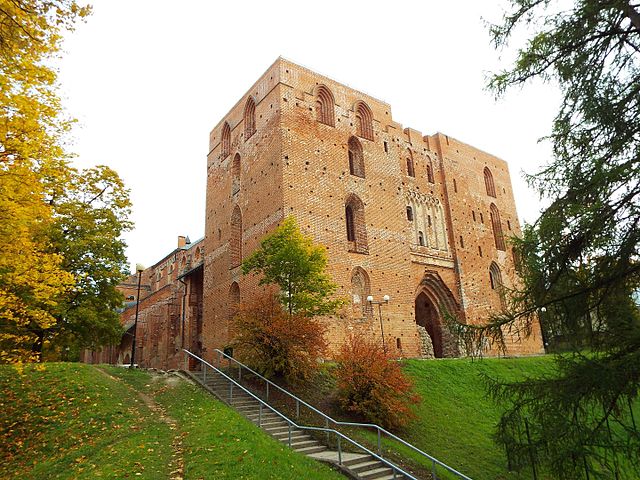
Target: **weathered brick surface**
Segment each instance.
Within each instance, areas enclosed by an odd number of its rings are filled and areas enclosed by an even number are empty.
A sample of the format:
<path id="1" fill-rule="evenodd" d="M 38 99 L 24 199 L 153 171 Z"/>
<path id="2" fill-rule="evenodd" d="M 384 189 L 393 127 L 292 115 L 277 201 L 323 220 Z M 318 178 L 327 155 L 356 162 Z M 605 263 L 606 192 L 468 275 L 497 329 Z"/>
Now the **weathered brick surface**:
<path id="1" fill-rule="evenodd" d="M 440 133 L 428 136 L 393 121 L 390 105 L 283 59 L 278 59 L 210 132 L 207 160 L 207 190 L 204 240 L 199 245 L 200 277 L 190 276 L 185 288 L 169 270 L 171 262 L 184 262 L 195 248 L 179 249 L 142 274 L 150 296 L 141 303 L 141 314 L 154 329 L 144 340 L 142 359 L 150 366 L 178 366 L 180 343 L 212 360 L 214 348 L 225 347 L 233 337 L 230 320 L 238 303 L 251 297 L 259 288 L 255 276 L 242 276 L 239 264 L 285 216 L 294 215 L 303 231 L 328 249 L 329 271 L 348 303 L 338 316 L 325 318 L 332 353 L 351 332 L 363 332 L 381 339 L 382 328 L 386 347 L 399 356 L 418 356 L 432 350 L 435 356 L 453 356 L 464 353 L 442 321 L 446 311 L 469 323 L 482 323 L 501 308 L 500 288 L 492 288 L 489 271 L 493 261 L 506 288 L 517 282 L 512 251 L 507 239 L 505 250 L 497 249 L 491 222 L 491 204 L 497 209 L 505 239 L 520 233 L 507 162 Z M 543 351 L 538 326 L 527 340 L 508 335 L 508 354 L 531 354 Z M 191 300 L 185 313 L 184 342 L 175 323 L 182 316 L 184 288 Z M 490 169 L 495 189 L 495 197 L 487 193 L 483 171 Z M 379 307 L 364 305 L 368 294 L 378 301 L 388 294 L 391 300 Z M 419 325 L 433 338 L 429 349 L 423 332 L 421 338 Z M 129 310 L 123 316 L 123 322 L 131 318 Z M 253 110 L 256 125 L 247 115 Z"/>
<path id="2" fill-rule="evenodd" d="M 238 282 L 241 300 L 250 297 L 255 290 L 255 279 L 242 277 L 236 269 L 229 269 L 231 221 L 234 206 L 239 205 L 243 214 L 242 252 L 245 257 L 284 215 L 294 215 L 302 229 L 327 248 L 330 273 L 340 286 L 339 294 L 353 299 L 351 278 L 356 267 L 362 268 L 368 277 L 369 292 L 378 301 L 387 293 L 392 299 L 381 308 L 386 345 L 405 356 L 420 356 L 420 338 L 416 324 L 416 299 L 421 292 L 436 307 L 435 334 L 440 335 L 445 355 L 455 355 L 459 350 L 441 322 L 443 306 L 468 322 L 481 323 L 500 308 L 500 295 L 490 285 L 489 266 L 496 261 L 506 287 L 512 284 L 515 274 L 511 252 L 496 250 L 489 212 L 492 201 L 499 208 L 504 236 L 520 234 L 507 164 L 500 159 L 441 134 L 427 136 L 394 122 L 387 104 L 280 58 L 211 132 L 208 168 L 205 285 L 205 338 L 208 345 L 221 346 L 229 341 L 229 314 L 233 307 L 231 283 Z M 364 331 L 380 337 L 378 309 L 373 307 L 364 318 L 357 305 L 349 305 L 339 316 L 325 319 L 331 346 L 335 350 L 351 331 Z M 364 157 L 364 175 L 350 173 L 348 143 L 357 130 L 356 105 L 364 101 L 373 115 L 373 140 L 357 137 Z M 347 239 L 345 209 L 355 197 L 361 201 L 364 231 L 356 225 L 354 242 Z M 334 98 L 334 127 L 318 121 L 319 93 L 325 86 Z M 245 142 L 242 113 L 250 95 L 256 103 L 257 133 Z M 509 353 L 521 354 L 541 352 L 540 336 L 538 331 L 528 340 L 509 339 Z M 242 159 L 239 193 L 233 195 L 231 159 L 238 151 Z M 226 121 L 232 127 L 231 148 L 227 159 L 220 158 L 222 128 Z M 497 198 L 486 195 L 483 172 L 486 165 L 493 173 Z M 408 204 L 421 219 L 407 220 Z M 407 157 L 412 158 L 412 173 L 407 170 Z M 478 221 L 470 220 L 474 210 Z M 426 245 L 420 245 L 419 234 Z"/>

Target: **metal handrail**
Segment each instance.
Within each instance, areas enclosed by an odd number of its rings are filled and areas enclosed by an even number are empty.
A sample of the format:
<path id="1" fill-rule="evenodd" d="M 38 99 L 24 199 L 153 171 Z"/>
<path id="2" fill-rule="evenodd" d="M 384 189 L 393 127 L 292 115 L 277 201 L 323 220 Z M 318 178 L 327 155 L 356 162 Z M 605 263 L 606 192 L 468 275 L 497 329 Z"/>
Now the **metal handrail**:
<path id="1" fill-rule="evenodd" d="M 288 444 L 291 448 L 292 440 L 292 426 L 301 430 L 309 430 L 335 434 L 338 439 L 338 462 L 342 466 L 342 452 L 339 438 L 343 439 L 380 461 L 392 469 L 394 477 L 395 478 L 396 473 L 402 474 L 411 480 L 418 480 L 417 478 L 355 441 L 337 430 L 327 428 L 299 425 L 282 413 L 257 396 L 220 370 L 203 359 L 183 348 L 184 352 L 202 363 L 205 367 L 209 367 L 230 382 L 230 403 L 233 397 L 233 385 L 239 388 L 255 400 L 261 404 L 258 425 L 261 426 L 261 418 L 262 406 L 266 407 L 284 420 L 289 424 L 289 433 Z M 206 379 L 206 369 L 204 372 L 204 379 Z"/>
<path id="2" fill-rule="evenodd" d="M 271 381 L 249 367 L 245 365 L 218 349 L 213 350 L 218 353 L 219 365 L 221 356 L 236 363 L 239 367 L 244 368 L 263 380 L 269 385 L 273 386 L 296 401 L 296 410 L 299 415 L 299 404 L 302 404 L 322 417 L 328 422 L 338 425 L 376 429 L 377 433 L 377 439 L 378 453 L 381 454 L 381 434 L 383 433 L 407 447 L 427 458 L 432 464 L 436 464 L 440 466 L 451 473 L 456 475 L 465 480 L 473 480 L 460 472 L 433 457 L 422 450 L 376 424 L 338 421 L 327 415 L 290 392 Z M 268 386 L 267 388 L 267 401 L 268 399 Z"/>

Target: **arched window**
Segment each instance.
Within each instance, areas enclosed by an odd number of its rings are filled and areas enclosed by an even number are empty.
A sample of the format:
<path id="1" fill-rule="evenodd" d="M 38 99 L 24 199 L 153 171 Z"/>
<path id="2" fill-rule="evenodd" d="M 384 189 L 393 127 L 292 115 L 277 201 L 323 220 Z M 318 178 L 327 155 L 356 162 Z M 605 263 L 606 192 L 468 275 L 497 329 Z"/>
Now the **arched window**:
<path id="1" fill-rule="evenodd" d="M 347 240 L 351 242 L 355 242 L 356 237 L 355 230 L 355 216 L 352 205 L 347 205 L 345 208 L 346 226 L 347 236 Z"/>
<path id="2" fill-rule="evenodd" d="M 414 162 L 412 154 L 410 150 L 407 150 L 406 167 L 406 172 L 407 176 L 414 177 L 415 177 L 415 169 Z"/>
<path id="3" fill-rule="evenodd" d="M 370 140 L 374 140 L 373 133 L 373 116 L 371 111 L 369 107 L 363 102 L 358 102 L 355 113 L 356 119 L 356 135 L 363 138 Z"/>
<path id="4" fill-rule="evenodd" d="M 333 96 L 329 89 L 326 86 L 322 85 L 318 87 L 316 105 L 316 118 L 318 122 L 331 126 L 335 126 L 335 117 L 334 113 L 335 107 L 335 101 Z"/>
<path id="5" fill-rule="evenodd" d="M 229 124 L 226 121 L 222 129 L 221 138 L 221 158 L 224 159 L 230 154 L 231 138 L 231 133 Z"/>
<path id="6" fill-rule="evenodd" d="M 413 210 L 411 206 L 407 206 L 406 208 L 407 220 L 409 221 L 413 221 L 414 217 L 413 214 Z"/>
<path id="7" fill-rule="evenodd" d="M 350 194 L 345 201 L 345 218 L 347 234 L 347 239 L 349 243 L 349 251 L 360 253 L 368 253 L 368 245 L 364 209 L 364 205 L 360 198 L 353 194 Z"/>
<path id="8" fill-rule="evenodd" d="M 229 319 L 232 320 L 238 312 L 240 301 L 241 300 L 239 284 L 235 281 L 230 285 L 229 296 Z"/>
<path id="9" fill-rule="evenodd" d="M 488 195 L 495 198 L 496 197 L 496 193 L 495 188 L 493 177 L 488 167 L 484 167 L 484 176 L 486 191 L 487 195 Z"/>
<path id="10" fill-rule="evenodd" d="M 239 192 L 240 188 L 241 160 L 241 158 L 238 152 L 235 154 L 232 164 L 232 195 L 236 195 Z"/>
<path id="11" fill-rule="evenodd" d="M 434 178 L 433 165 L 431 159 L 427 159 L 427 168 L 426 166 L 427 172 L 427 178 L 428 182 L 432 183 L 436 183 L 434 182 Z"/>
<path id="12" fill-rule="evenodd" d="M 360 267 L 355 267 L 352 273 L 351 282 L 352 305 L 354 317 L 366 317 L 371 315 L 371 307 L 367 300 L 367 296 L 371 294 L 370 287 L 370 282 L 369 277 L 365 270 Z"/>
<path id="13" fill-rule="evenodd" d="M 505 251 L 505 243 L 501 225 L 500 217 L 499 212 L 495 204 L 491 203 L 490 209 L 491 223 L 496 247 L 498 250 Z"/>
<path id="14" fill-rule="evenodd" d="M 362 145 L 357 138 L 353 136 L 349 138 L 348 145 L 348 154 L 349 166 L 350 174 L 358 177 L 365 178 L 365 169 Z"/>
<path id="15" fill-rule="evenodd" d="M 492 289 L 496 291 L 499 297 L 500 301 L 501 308 L 504 310 L 506 307 L 506 303 L 502 278 L 500 269 L 496 263 L 492 262 L 489 269 L 490 284 Z"/>
<path id="16" fill-rule="evenodd" d="M 240 208 L 236 204 L 231 217 L 231 227 L 230 250 L 230 268 L 234 268 L 240 265 L 242 261 L 242 216 Z"/>
<path id="17" fill-rule="evenodd" d="M 418 244 L 421 246 L 425 246 L 425 243 L 424 234 L 422 231 L 418 231 Z"/>
<path id="18" fill-rule="evenodd" d="M 255 103 L 252 97 L 248 97 L 245 107 L 243 120 L 244 124 L 244 135 L 245 141 L 249 138 L 254 134 L 256 130 L 255 109 Z"/>

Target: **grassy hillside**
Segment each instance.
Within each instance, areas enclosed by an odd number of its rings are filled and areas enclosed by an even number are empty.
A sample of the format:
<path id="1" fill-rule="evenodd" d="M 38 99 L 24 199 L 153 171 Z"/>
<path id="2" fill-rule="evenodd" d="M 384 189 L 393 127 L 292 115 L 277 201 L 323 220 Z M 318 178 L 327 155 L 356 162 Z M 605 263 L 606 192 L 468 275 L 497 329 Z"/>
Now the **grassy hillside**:
<path id="1" fill-rule="evenodd" d="M 525 472 L 520 476 L 507 472 L 505 453 L 491 439 L 501 411 L 485 393 L 483 376 L 508 380 L 522 379 L 527 376 L 538 376 L 553 370 L 553 357 L 530 357 L 528 358 L 471 360 L 467 359 L 453 359 L 432 361 L 410 360 L 405 363 L 404 370 L 413 380 L 422 400 L 416 411 L 418 418 L 401 434 L 405 439 L 442 461 L 477 480 L 487 479 L 530 478 L 530 472 Z"/>
<path id="2" fill-rule="evenodd" d="M 39 366 L 27 366 L 20 376 L 13 367 L 0 365 L 0 478 L 48 479 L 53 478 L 123 478 L 160 479 L 174 478 L 205 479 L 243 478 L 248 479 L 297 479 L 302 478 L 333 479 L 344 478 L 332 470 L 290 450 L 246 421 L 241 416 L 192 385 L 164 376 L 153 376 L 144 372 L 105 367 L 101 370 L 91 366 L 79 364 L 46 364 L 42 370 Z"/>

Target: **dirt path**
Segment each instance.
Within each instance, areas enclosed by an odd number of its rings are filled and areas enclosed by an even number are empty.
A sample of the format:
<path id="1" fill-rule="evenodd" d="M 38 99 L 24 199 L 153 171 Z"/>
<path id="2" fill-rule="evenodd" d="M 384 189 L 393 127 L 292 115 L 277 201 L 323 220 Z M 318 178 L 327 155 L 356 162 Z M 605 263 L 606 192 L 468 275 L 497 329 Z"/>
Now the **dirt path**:
<path id="1" fill-rule="evenodd" d="M 182 439 L 182 434 L 178 433 L 178 425 L 175 419 L 170 416 L 162 406 L 158 404 L 155 400 L 146 394 L 136 390 L 118 378 L 111 375 L 99 367 L 94 366 L 100 373 L 113 380 L 120 382 L 125 385 L 139 397 L 151 411 L 155 413 L 159 419 L 168 425 L 170 430 L 174 432 L 174 438 L 172 442 L 172 459 L 170 465 L 171 472 L 169 478 L 172 480 L 183 480 L 184 476 L 184 461 Z M 151 375 L 155 377 L 161 377 L 150 372 Z"/>

